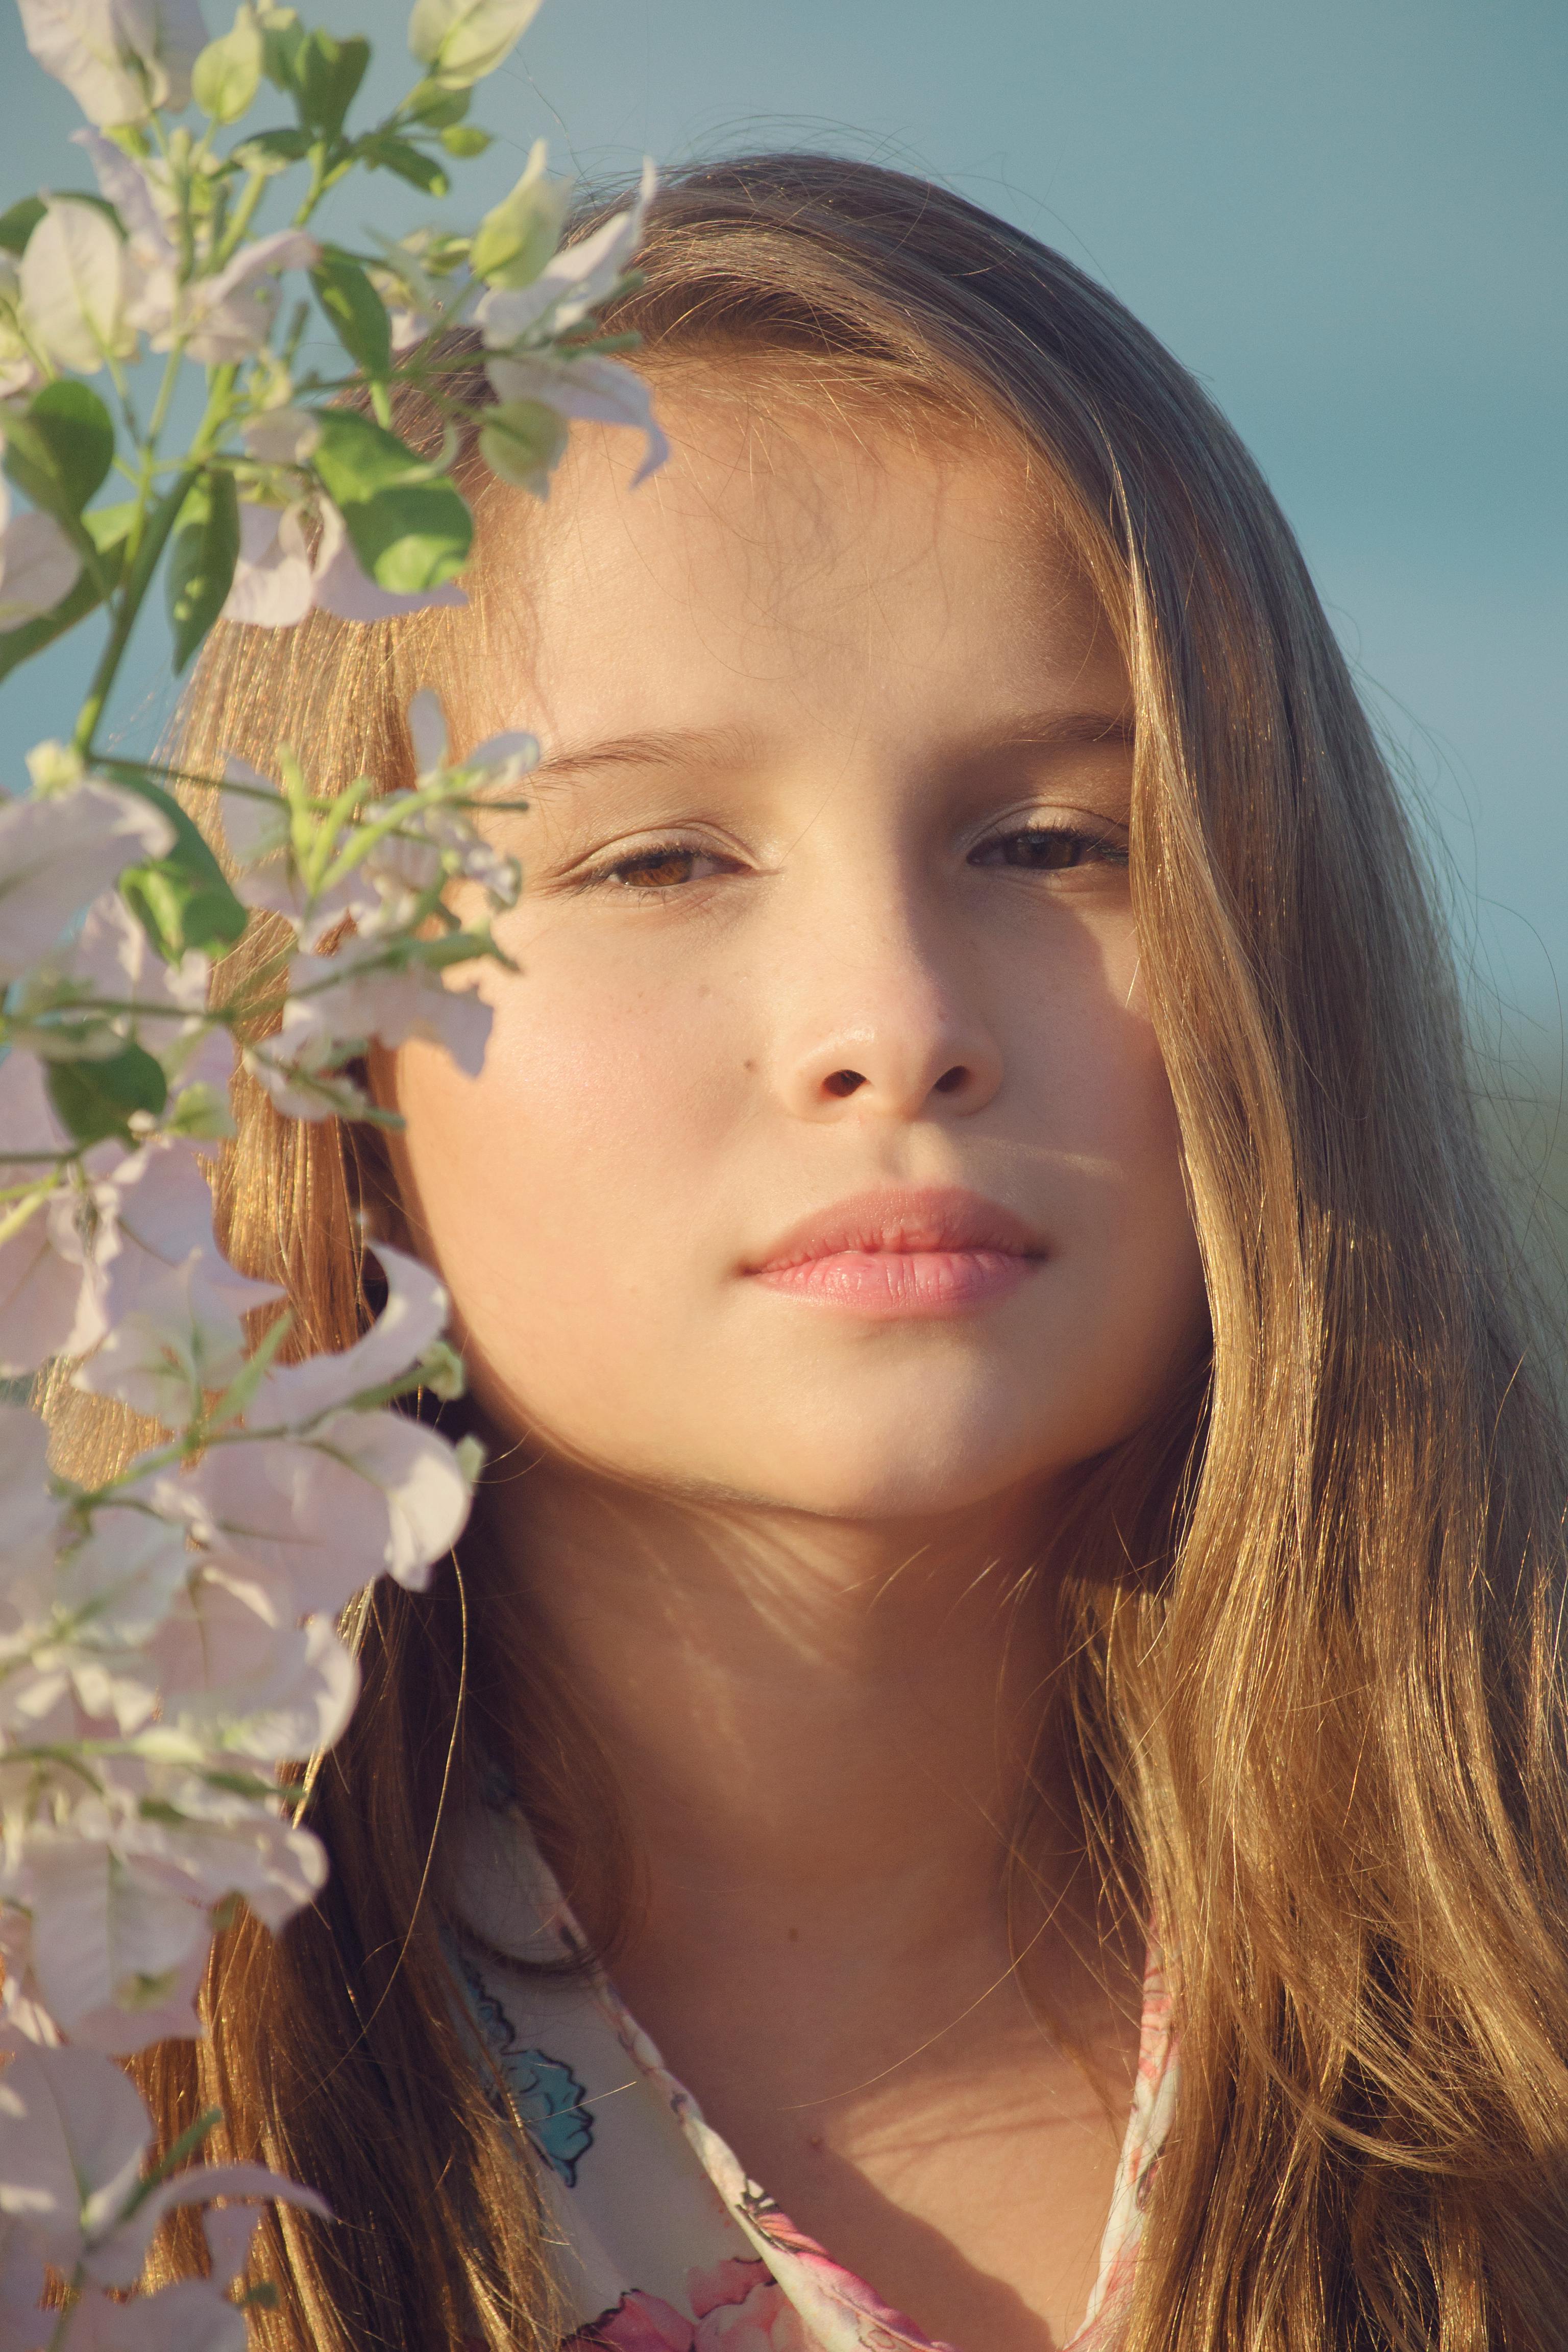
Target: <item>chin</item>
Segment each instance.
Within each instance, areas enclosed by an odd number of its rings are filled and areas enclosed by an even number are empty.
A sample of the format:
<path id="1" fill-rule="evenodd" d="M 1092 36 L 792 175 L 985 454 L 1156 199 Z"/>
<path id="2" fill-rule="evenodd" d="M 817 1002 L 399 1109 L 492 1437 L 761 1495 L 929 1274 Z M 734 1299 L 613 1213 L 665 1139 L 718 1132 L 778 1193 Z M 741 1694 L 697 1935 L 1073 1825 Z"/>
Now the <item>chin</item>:
<path id="1" fill-rule="evenodd" d="M 894 1435 L 858 1430 L 851 1442 L 843 1428 L 759 1443 L 754 1448 L 737 1449 L 735 1474 L 716 1479 L 731 1501 L 864 1525 L 925 1520 L 977 1509 L 1031 1485 L 1047 1485 L 1062 1465 L 1042 1458 L 1038 1440 L 1027 1447 L 999 1447 L 995 1443 L 966 1444 L 956 1430 L 943 1441 L 906 1425 Z"/>

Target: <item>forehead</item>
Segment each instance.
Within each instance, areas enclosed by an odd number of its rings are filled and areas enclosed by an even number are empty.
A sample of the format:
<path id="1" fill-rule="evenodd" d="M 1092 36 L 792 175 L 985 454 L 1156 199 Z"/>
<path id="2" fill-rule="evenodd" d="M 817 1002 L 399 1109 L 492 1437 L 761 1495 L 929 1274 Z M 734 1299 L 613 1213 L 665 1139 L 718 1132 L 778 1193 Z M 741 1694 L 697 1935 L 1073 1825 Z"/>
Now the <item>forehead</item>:
<path id="1" fill-rule="evenodd" d="M 624 728 L 843 713 L 917 712 L 925 701 L 1121 706 L 1126 677 L 1095 596 L 1023 453 L 976 432 L 759 404 L 656 383 L 656 401 L 673 451 L 661 472 L 633 490 L 636 446 L 629 435 L 578 426 L 547 507 L 499 511 L 490 589 L 511 624 L 500 633 L 510 651 L 485 719 L 519 716 L 521 693 L 545 735 Z"/>

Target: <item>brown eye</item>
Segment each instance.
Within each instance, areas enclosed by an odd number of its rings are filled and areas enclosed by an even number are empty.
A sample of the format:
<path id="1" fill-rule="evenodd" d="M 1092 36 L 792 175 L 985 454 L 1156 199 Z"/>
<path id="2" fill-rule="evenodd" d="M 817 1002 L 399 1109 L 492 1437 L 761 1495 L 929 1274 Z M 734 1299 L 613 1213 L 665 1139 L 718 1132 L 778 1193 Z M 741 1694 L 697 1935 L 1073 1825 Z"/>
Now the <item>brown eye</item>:
<path id="1" fill-rule="evenodd" d="M 606 878 L 626 887 L 663 889 L 690 882 L 700 856 L 696 851 L 673 846 L 654 851 L 639 858 L 620 863 L 611 869 Z"/>
<path id="2" fill-rule="evenodd" d="M 1003 865 L 1019 871 L 1054 872 L 1070 869 L 1108 852 L 1108 846 L 1087 834 L 1060 827 L 1036 826 L 1024 829 L 985 844 L 976 856 L 976 862 Z"/>

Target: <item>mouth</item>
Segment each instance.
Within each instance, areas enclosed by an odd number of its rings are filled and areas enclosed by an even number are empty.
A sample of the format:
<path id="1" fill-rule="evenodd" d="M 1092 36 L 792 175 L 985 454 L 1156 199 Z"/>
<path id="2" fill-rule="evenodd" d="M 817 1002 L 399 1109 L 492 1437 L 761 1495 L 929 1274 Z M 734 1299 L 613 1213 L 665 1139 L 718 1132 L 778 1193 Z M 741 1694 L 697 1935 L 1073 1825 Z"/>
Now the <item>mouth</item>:
<path id="1" fill-rule="evenodd" d="M 947 1317 L 974 1312 L 1013 1295 L 1049 1255 L 1043 1238 L 1006 1208 L 961 1188 L 887 1189 L 857 1196 L 803 1220 L 742 1270 L 749 1278 L 793 1298 L 879 1320 Z"/>

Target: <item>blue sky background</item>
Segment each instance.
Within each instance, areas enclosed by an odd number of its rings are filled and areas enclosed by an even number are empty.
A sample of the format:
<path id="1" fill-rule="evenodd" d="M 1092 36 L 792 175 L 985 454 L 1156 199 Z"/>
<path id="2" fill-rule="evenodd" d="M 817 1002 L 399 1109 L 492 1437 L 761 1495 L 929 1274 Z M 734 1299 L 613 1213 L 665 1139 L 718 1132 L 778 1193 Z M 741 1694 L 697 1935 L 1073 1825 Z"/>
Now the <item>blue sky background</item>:
<path id="1" fill-rule="evenodd" d="M 1332 616 L 1448 866 L 1480 1005 L 1518 1011 L 1531 1056 L 1556 1065 L 1568 980 L 1568 307 L 1563 303 L 1568 204 L 1561 131 L 1568 106 L 1568 12 L 1558 0 L 548 0 L 519 54 L 483 90 L 475 111 L 498 144 L 460 179 L 454 208 L 470 216 L 509 185 L 535 135 L 583 174 L 762 144 L 832 146 L 938 176 L 1065 251 L 1108 283 L 1207 383 L 1258 456 L 1301 540 Z M 3 203 L 41 184 L 82 184 L 81 164 L 63 145 L 76 110 L 27 58 L 11 0 L 0 0 Z M 64 726 L 85 646 L 79 635 L 0 690 L 0 775 L 16 784 L 26 744 Z M 407 81 L 403 0 L 336 1 L 305 16 L 378 40 L 370 101 L 391 100 Z M 168 704 L 155 623 L 121 706 L 128 735 L 147 740 Z M 384 176 L 354 184 L 343 226 L 406 226 L 433 208 Z M 206 0 L 213 29 L 227 21 L 226 0 Z"/>

